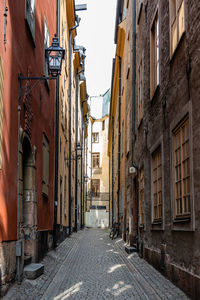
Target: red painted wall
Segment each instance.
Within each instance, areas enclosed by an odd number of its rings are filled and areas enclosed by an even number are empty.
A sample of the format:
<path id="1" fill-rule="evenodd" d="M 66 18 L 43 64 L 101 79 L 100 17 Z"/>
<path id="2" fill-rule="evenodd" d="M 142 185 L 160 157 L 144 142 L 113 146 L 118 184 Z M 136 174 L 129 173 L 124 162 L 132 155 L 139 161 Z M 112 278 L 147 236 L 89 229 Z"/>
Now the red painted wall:
<path id="1" fill-rule="evenodd" d="M 4 46 L 3 37 L 4 22 L 3 18 L 4 6 L 4 1 L 0 1 L 0 54 L 3 59 L 4 69 L 4 109 L 3 132 L 3 163 L 0 172 L 0 241 L 16 240 L 17 234 L 17 126 L 18 114 L 17 110 L 18 104 L 18 73 L 23 73 L 24 77 L 28 75 L 28 69 L 33 77 L 43 75 L 44 51 L 44 19 L 46 16 L 50 34 L 50 43 L 56 31 L 56 0 L 35 0 L 35 10 L 36 14 L 35 23 L 35 47 L 32 41 L 25 19 L 25 0 L 16 1 L 7 0 L 8 13 L 6 31 L 6 36 L 7 42 Z M 36 182 L 38 210 L 38 230 L 52 230 L 53 222 L 54 161 L 54 136 L 55 86 L 55 81 L 49 81 L 49 91 L 44 83 L 40 82 L 32 91 L 32 108 L 33 114 L 32 127 L 31 144 L 36 146 L 37 151 L 36 158 Z M 47 201 L 42 198 L 42 149 L 43 131 L 48 138 L 50 147 L 49 197 Z M 24 111 L 22 102 L 21 121 L 21 125 L 24 129 Z"/>

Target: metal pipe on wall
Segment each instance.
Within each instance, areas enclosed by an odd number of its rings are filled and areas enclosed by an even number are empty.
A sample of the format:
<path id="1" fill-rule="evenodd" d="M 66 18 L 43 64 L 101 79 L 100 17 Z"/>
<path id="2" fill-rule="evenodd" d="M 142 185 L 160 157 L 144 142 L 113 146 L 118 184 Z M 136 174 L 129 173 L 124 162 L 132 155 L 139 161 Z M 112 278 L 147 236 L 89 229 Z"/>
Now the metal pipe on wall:
<path id="1" fill-rule="evenodd" d="M 69 178 L 68 180 L 69 188 L 68 215 L 69 236 L 71 233 L 71 158 L 72 160 L 71 153 L 71 106 L 72 98 L 71 100 L 72 94 L 72 76 L 71 72 L 72 66 L 71 68 L 72 62 L 71 63 L 72 57 L 72 44 L 71 46 L 72 40 L 71 42 L 72 36 L 72 31 L 78 27 L 79 25 L 80 19 L 78 19 L 77 22 L 77 24 L 69 30 L 69 85 L 68 104 L 69 124 L 68 128 L 69 152 L 69 167 L 68 174 Z"/>
<path id="2" fill-rule="evenodd" d="M 119 62 L 119 100 L 118 104 L 119 110 L 119 116 L 118 133 L 118 189 L 117 194 L 118 202 L 117 200 L 118 208 L 118 223 L 119 221 L 119 211 L 120 193 L 120 168 L 121 162 L 120 164 L 121 147 L 121 57 L 118 56 Z"/>
<path id="3" fill-rule="evenodd" d="M 58 147 L 59 143 L 59 77 L 57 77 L 56 82 L 56 115 L 55 134 L 55 177 L 54 196 L 54 217 L 53 236 L 53 245 L 55 249 L 57 242 L 57 236 L 56 232 L 57 224 L 57 213 L 58 193 L 58 159 L 59 151 Z M 60 0 L 57 0 L 57 25 L 56 23 L 57 30 L 56 28 L 58 40 L 60 40 Z"/>
<path id="4" fill-rule="evenodd" d="M 78 135 L 78 85 L 79 81 L 78 74 L 78 70 L 76 73 L 76 121 L 75 138 L 75 143 L 76 147 L 75 152 L 75 230 L 77 233 L 77 205 L 78 201 L 77 197 L 78 179 L 78 164 L 77 157 L 78 153 L 77 153 Z"/>

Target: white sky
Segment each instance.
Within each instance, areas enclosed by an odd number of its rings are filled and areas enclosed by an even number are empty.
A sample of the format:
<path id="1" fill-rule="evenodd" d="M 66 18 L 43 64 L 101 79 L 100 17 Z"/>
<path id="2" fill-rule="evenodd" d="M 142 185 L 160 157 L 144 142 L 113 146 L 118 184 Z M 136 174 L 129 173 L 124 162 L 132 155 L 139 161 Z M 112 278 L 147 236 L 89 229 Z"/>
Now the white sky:
<path id="1" fill-rule="evenodd" d="M 114 57 L 115 53 L 114 36 L 115 22 L 116 10 L 116 4 L 117 0 L 75 0 L 75 4 L 87 4 L 87 11 L 78 11 L 77 13 L 81 18 L 80 26 L 77 29 L 76 45 L 83 45 L 86 49 L 86 71 L 85 71 L 87 87 L 87 93 L 91 96 L 97 96 L 106 92 L 111 86 L 112 61 Z"/>

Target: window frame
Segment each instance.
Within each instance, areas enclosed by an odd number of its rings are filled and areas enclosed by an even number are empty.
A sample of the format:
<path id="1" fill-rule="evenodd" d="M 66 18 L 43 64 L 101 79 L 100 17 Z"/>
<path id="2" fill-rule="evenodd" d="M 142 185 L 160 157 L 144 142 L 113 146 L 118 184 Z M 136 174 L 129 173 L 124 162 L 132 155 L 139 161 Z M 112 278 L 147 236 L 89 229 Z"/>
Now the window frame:
<path id="1" fill-rule="evenodd" d="M 173 145 L 172 147 L 173 151 L 172 155 L 173 159 L 173 174 L 174 174 L 173 178 L 174 210 L 174 219 L 187 219 L 191 217 L 191 190 L 190 185 L 191 183 L 190 170 L 189 168 L 189 175 L 188 175 L 184 177 L 184 169 L 183 165 L 187 159 L 188 163 L 190 169 L 190 141 L 189 122 L 189 115 L 186 115 L 182 121 L 176 126 L 172 133 L 173 140 L 172 141 Z M 189 187 L 190 191 L 188 195 L 185 194 L 184 195 L 184 185 L 183 181 L 188 179 L 189 177 Z M 183 142 L 183 129 L 186 124 L 188 125 L 188 138 L 187 140 Z M 188 149 L 189 153 L 187 158 L 183 158 L 183 147 L 188 141 Z M 185 195 L 188 197 L 189 194 L 189 202 L 187 205 L 189 208 L 189 210 L 184 212 L 184 197 Z M 180 132 L 180 143 L 179 147 L 175 148 L 175 140 L 179 132 Z M 181 185 L 180 192 L 182 197 L 178 199 L 176 194 L 178 185 L 180 183 Z M 177 154 L 179 149 L 180 151 L 180 162 L 176 163 L 175 160 L 175 153 L 177 159 Z M 181 212 L 177 212 L 178 208 L 177 207 L 177 200 L 179 200 Z M 177 181 L 175 174 L 177 174 L 178 167 L 180 167 L 178 177 L 180 174 L 180 177 Z"/>
<path id="2" fill-rule="evenodd" d="M 91 190 L 92 194 L 98 197 L 100 193 L 100 179 L 91 179 Z M 93 192 L 93 187 L 95 187 L 95 192 Z M 95 182 L 98 182 L 98 184 L 95 184 Z M 96 188 L 97 186 L 97 190 Z"/>
<path id="3" fill-rule="evenodd" d="M 162 145 L 160 144 L 153 152 L 151 155 L 152 168 L 151 169 L 151 176 L 152 196 L 152 221 L 153 223 L 158 222 L 162 222 L 163 218 L 163 172 L 162 153 Z M 155 193 L 158 199 L 158 196 L 160 193 L 161 191 L 161 197 L 160 202 L 158 201 L 155 205 Z M 161 189 L 158 188 L 158 181 L 162 182 L 161 183 Z M 158 216 L 155 216 L 155 206 L 158 213 Z M 161 174 L 159 176 L 158 172 L 158 168 L 160 168 L 160 170 Z M 156 192 L 154 188 L 156 182 Z M 154 173 L 156 170 L 156 174 L 154 177 Z M 160 206 L 160 211 L 159 209 Z M 158 156 L 159 154 L 159 158 Z"/>
<path id="4" fill-rule="evenodd" d="M 106 130 L 105 129 L 105 120 L 103 120 L 102 123 L 102 131 Z"/>
<path id="5" fill-rule="evenodd" d="M 185 0 L 170 0 L 169 3 L 169 23 L 170 41 L 170 58 L 172 59 L 173 56 L 176 52 L 176 50 L 185 32 L 185 15 L 186 17 L 185 10 Z M 179 13 L 182 5 L 183 3 L 184 21 L 184 29 L 180 35 L 179 30 Z M 172 27 L 175 22 L 176 24 L 176 44 L 173 50 L 173 42 Z M 172 2 L 175 1 L 175 7 L 176 5 L 175 11 L 175 15 L 173 19 L 172 14 L 173 16 L 172 9 Z M 177 3 L 177 2 L 179 2 L 178 6 Z"/>
<path id="6" fill-rule="evenodd" d="M 92 168 L 95 169 L 100 169 L 100 152 L 93 152 L 92 155 Z M 95 163 L 94 165 L 94 159 L 98 160 L 97 159 L 99 160 L 99 163 Z M 95 157 L 96 156 L 98 157 Z"/>
<path id="7" fill-rule="evenodd" d="M 99 132 L 92 132 L 92 143 L 99 143 Z M 94 136 L 98 137 L 96 138 L 98 139 L 93 139 Z"/>
<path id="8" fill-rule="evenodd" d="M 151 26 L 150 37 L 150 99 L 152 100 L 155 93 L 160 83 L 160 26 L 159 11 L 158 6 L 157 8 L 154 15 L 153 21 Z"/>
<path id="9" fill-rule="evenodd" d="M 170 183 L 171 191 L 171 227 L 173 231 L 190 232 L 194 232 L 196 228 L 195 221 L 195 209 L 194 186 L 194 179 L 193 160 L 194 162 L 193 155 L 194 155 L 193 150 L 193 131 L 192 120 L 193 110 L 192 101 L 190 100 L 184 105 L 180 111 L 177 111 L 176 115 L 176 119 L 172 120 L 170 127 L 170 168 L 171 174 L 170 172 L 171 184 Z M 174 189 L 173 182 L 174 178 L 173 165 L 173 131 L 177 126 L 188 114 L 189 116 L 189 123 L 190 145 L 190 179 L 191 177 L 190 183 L 191 197 L 190 195 L 191 207 L 191 217 L 187 219 L 188 218 L 182 219 L 174 219 Z"/>

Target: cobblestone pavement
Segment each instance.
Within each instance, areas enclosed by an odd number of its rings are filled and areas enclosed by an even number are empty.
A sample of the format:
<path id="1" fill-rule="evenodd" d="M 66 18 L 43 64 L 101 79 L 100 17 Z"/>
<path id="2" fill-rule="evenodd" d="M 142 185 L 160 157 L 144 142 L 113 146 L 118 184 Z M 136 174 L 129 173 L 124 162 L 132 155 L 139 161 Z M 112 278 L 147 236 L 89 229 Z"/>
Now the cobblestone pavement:
<path id="1" fill-rule="evenodd" d="M 44 274 L 35 280 L 24 280 L 20 286 L 14 284 L 3 300 L 72 300 L 93 300 L 116 299 L 125 300 L 129 299 L 148 300 L 166 299 L 177 300 L 183 300 L 188 299 L 183 292 L 176 287 L 144 260 L 138 257 L 138 253 L 127 254 L 124 249 L 124 244 L 123 240 L 119 239 L 112 241 L 109 238 L 108 234 L 105 230 L 95 229 L 86 229 L 75 234 L 68 238 L 58 247 L 56 251 L 52 251 L 47 255 L 43 261 L 45 268 Z"/>

